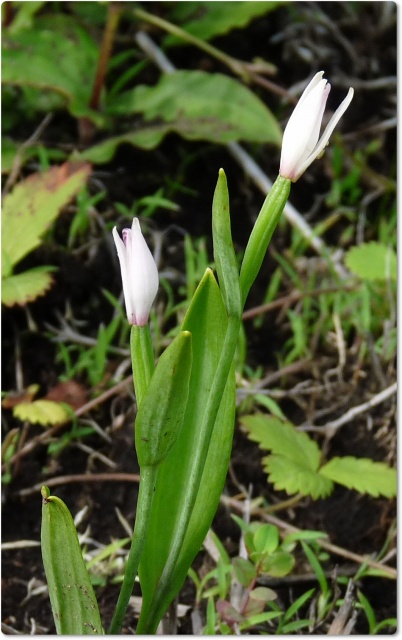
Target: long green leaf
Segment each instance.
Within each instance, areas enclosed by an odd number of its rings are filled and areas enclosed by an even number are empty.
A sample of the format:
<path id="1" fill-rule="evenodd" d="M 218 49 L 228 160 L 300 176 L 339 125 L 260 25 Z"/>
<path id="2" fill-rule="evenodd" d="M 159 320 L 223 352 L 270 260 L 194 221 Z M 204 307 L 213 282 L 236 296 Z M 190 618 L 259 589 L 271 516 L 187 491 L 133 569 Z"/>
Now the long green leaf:
<path id="1" fill-rule="evenodd" d="M 200 429 L 227 328 L 227 317 L 219 289 L 211 271 L 207 270 L 194 296 L 182 328 L 191 332 L 193 343 L 193 364 L 190 382 L 190 392 L 182 429 L 177 442 L 159 468 L 158 476 L 150 523 L 139 571 L 143 597 L 143 605 L 137 633 L 153 633 L 166 608 L 181 588 L 191 562 L 200 548 L 216 511 L 225 480 L 231 449 L 234 422 L 235 396 L 234 368 L 230 371 L 210 442 L 197 498 L 177 563 L 171 577 L 168 591 L 158 595 L 157 603 L 153 602 L 169 551 L 179 526 L 182 506 L 186 498 L 187 484 L 194 454 L 202 446 Z M 152 604 L 155 611 L 153 619 L 149 620 L 149 611 Z"/>
<path id="2" fill-rule="evenodd" d="M 242 1 L 217 2 L 204 1 L 193 3 L 193 11 L 194 17 L 191 13 L 189 20 L 180 26 L 188 32 L 204 40 L 208 40 L 217 36 L 225 34 L 235 28 L 240 28 L 245 27 L 255 18 L 262 16 L 275 9 L 280 3 L 276 1 L 266 1 L 262 0 L 258 2 Z M 174 3 L 173 8 L 174 13 L 173 20 L 177 14 L 181 14 L 182 10 L 188 11 L 186 5 L 191 3 Z M 172 36 L 168 36 L 165 40 L 166 45 L 180 42 L 179 38 Z"/>
<path id="3" fill-rule="evenodd" d="M 246 87 L 239 82 L 225 75 L 217 73 L 211 74 L 201 71 L 176 71 L 161 77 L 157 85 L 152 87 L 141 85 L 122 94 L 109 105 L 108 110 L 112 115 L 130 115 L 134 113 L 142 113 L 147 121 L 161 118 L 166 122 L 173 123 L 180 134 L 189 139 L 206 139 L 218 144 L 236 140 L 245 140 L 280 145 L 282 136 L 278 123 L 266 105 Z"/>
<path id="4" fill-rule="evenodd" d="M 50 496 L 47 487 L 42 487 L 42 524 L 41 535 L 42 555 L 56 628 L 58 635 L 85 635 L 102 634 L 103 630 L 97 603 L 88 573 L 86 569 L 73 520 L 68 508 L 62 500 L 55 496 Z"/>
<path id="5" fill-rule="evenodd" d="M 187 331 L 179 333 L 173 341 L 160 357 L 145 394 L 139 406 L 135 424 L 135 439 L 137 456 L 140 467 L 157 466 L 168 454 L 179 436 L 188 399 L 190 376 L 192 361 L 191 334 Z"/>

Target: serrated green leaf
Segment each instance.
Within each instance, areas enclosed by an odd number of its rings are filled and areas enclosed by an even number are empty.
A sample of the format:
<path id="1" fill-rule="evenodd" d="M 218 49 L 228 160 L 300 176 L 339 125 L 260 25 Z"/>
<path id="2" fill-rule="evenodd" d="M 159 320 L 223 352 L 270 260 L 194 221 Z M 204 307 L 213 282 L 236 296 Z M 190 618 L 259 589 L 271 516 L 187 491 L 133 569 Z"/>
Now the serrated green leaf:
<path id="1" fill-rule="evenodd" d="M 366 280 L 382 280 L 391 279 L 395 281 L 397 277 L 397 259 L 395 251 L 389 247 L 377 242 L 369 242 L 351 248 L 345 255 L 345 263 L 349 270 L 359 277 Z"/>
<path id="2" fill-rule="evenodd" d="M 268 450 L 275 454 L 279 454 L 287 459 L 292 461 L 303 469 L 314 471 L 318 469 L 320 461 L 320 451 L 317 444 L 306 433 L 296 431 L 295 427 L 290 423 L 284 422 L 278 418 L 261 414 L 241 416 L 240 421 L 247 431 L 251 440 L 257 442 L 262 449 Z"/>
<path id="3" fill-rule="evenodd" d="M 247 26 L 254 18 L 265 15 L 276 8 L 281 3 L 272 1 L 249 2 L 245 1 L 233 2 L 218 2 L 196 2 L 196 16 L 180 26 L 188 32 L 203 40 L 208 40 L 216 36 L 225 34 L 235 28 L 239 28 Z M 168 36 L 165 40 L 166 45 L 180 42 L 180 39 L 173 36 Z"/>
<path id="4" fill-rule="evenodd" d="M 223 74 L 211 74 L 201 71 L 176 71 L 162 77 L 154 87 L 141 85 L 120 95 L 109 107 L 109 112 L 115 115 L 129 115 L 141 112 L 147 121 L 161 118 L 166 122 L 173 123 L 176 130 L 187 139 L 204 139 L 216 143 L 225 143 L 236 140 L 243 140 L 280 145 L 282 136 L 278 123 L 264 103 L 246 87 L 239 82 Z"/>
<path id="5" fill-rule="evenodd" d="M 67 162 L 62 165 L 53 167 L 46 172 L 33 174 L 19 184 L 4 199 L 2 218 L 2 266 L 3 275 L 9 271 L 9 265 L 13 266 L 32 250 L 40 245 L 42 236 L 48 229 L 61 210 L 85 184 L 90 172 L 90 166 L 86 163 L 73 163 Z"/>
<path id="6" fill-rule="evenodd" d="M 40 400 L 36 400 L 30 403 L 20 403 L 13 408 L 13 416 L 22 421 L 27 421 L 33 424 L 37 423 L 44 426 L 58 424 L 66 421 L 69 417 L 69 413 L 63 404 L 53 401 L 42 399 Z"/>
<path id="7" fill-rule="evenodd" d="M 55 268 L 49 267 L 38 267 L 19 274 L 10 276 L 2 279 L 1 299 L 3 304 L 10 307 L 14 305 L 24 305 L 34 300 L 39 296 L 44 294 L 48 290 L 52 284 L 53 280 L 51 273 Z"/>
<path id="8" fill-rule="evenodd" d="M 101 125 L 103 118 L 99 113 L 88 108 L 92 90 L 98 56 L 98 46 L 83 28 L 73 19 L 68 16 L 54 15 L 37 19 L 33 28 L 21 30 L 14 34 L 5 29 L 2 42 L 2 80 L 4 84 L 34 87 L 43 91 L 53 91 L 63 96 L 72 114 L 89 117 Z"/>
<path id="9" fill-rule="evenodd" d="M 336 457 L 332 459 L 320 469 L 319 473 L 326 478 L 328 478 L 350 489 L 354 489 L 362 493 L 367 493 L 375 497 L 382 496 L 389 498 L 396 496 L 397 480 L 396 470 L 381 462 L 375 462 L 370 459 L 348 456 L 346 457 Z"/>
<path id="10" fill-rule="evenodd" d="M 314 499 L 325 497 L 331 493 L 333 488 L 333 484 L 330 479 L 323 477 L 320 473 L 281 455 L 274 454 L 263 458 L 264 468 L 268 475 L 269 480 L 277 490 L 285 490 L 290 496 L 299 493 L 310 496 Z"/>

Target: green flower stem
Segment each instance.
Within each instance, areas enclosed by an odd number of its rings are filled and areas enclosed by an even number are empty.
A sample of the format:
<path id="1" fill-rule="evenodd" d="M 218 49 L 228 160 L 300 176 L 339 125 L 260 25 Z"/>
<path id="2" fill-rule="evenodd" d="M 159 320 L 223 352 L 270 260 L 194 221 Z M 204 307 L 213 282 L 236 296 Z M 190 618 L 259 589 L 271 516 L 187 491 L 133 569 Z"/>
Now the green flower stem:
<path id="1" fill-rule="evenodd" d="M 196 499 L 203 471 L 202 460 L 206 457 L 213 429 L 223 393 L 234 357 L 241 321 L 241 317 L 229 317 L 227 330 L 219 362 L 216 370 L 212 387 L 205 410 L 203 421 L 201 427 L 202 435 L 201 439 L 202 445 L 195 453 L 191 470 L 187 482 L 187 490 L 184 503 L 181 510 L 181 516 L 173 543 L 170 549 L 166 563 L 158 584 L 158 599 L 153 600 L 148 613 L 147 620 L 137 626 L 136 634 L 153 634 L 159 621 L 158 616 L 159 601 L 170 587 L 171 576 L 179 557 Z"/>
<path id="2" fill-rule="evenodd" d="M 110 635 L 119 634 L 133 589 L 134 583 L 137 575 L 141 555 L 145 542 L 145 537 L 150 515 L 155 486 L 157 477 L 158 467 L 147 467 L 140 470 L 140 481 L 135 524 L 129 556 L 125 571 L 123 582 L 109 632 Z"/>
<path id="3" fill-rule="evenodd" d="M 149 323 L 145 326 L 137 326 L 133 325 L 131 329 L 130 341 L 133 375 L 133 380 L 137 404 L 138 407 L 146 391 L 153 372 L 155 367 L 155 362 L 151 336 L 150 333 Z"/>
<path id="4" fill-rule="evenodd" d="M 145 467 L 140 470 L 140 481 L 135 523 L 132 541 L 128 560 L 120 593 L 109 632 L 111 634 L 118 634 L 122 625 L 137 574 L 141 555 L 145 541 L 145 536 L 149 521 L 157 476 L 158 467 Z M 130 342 L 132 362 L 134 387 L 136 396 L 137 406 L 139 406 L 149 384 L 155 365 L 152 343 L 149 324 L 142 327 L 133 325 L 131 331 Z"/>
<path id="5" fill-rule="evenodd" d="M 245 252 L 240 273 L 240 282 L 243 304 L 245 303 L 249 290 L 258 274 L 270 241 L 281 215 L 290 193 L 291 182 L 289 179 L 278 176 L 264 202 L 249 239 Z"/>

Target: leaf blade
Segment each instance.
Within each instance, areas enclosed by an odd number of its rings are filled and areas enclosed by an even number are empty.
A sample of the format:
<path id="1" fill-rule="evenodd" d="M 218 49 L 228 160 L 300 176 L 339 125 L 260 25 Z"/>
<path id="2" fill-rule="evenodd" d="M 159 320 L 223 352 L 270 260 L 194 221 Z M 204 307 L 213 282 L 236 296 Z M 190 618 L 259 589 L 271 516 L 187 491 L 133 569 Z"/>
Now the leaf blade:
<path id="1" fill-rule="evenodd" d="M 352 456 L 334 457 L 320 469 L 319 473 L 326 478 L 343 485 L 350 489 L 354 489 L 362 493 L 367 493 L 375 497 L 383 496 L 389 498 L 396 496 L 397 475 L 395 469 L 388 466 L 384 463 L 365 458 L 356 458 Z"/>

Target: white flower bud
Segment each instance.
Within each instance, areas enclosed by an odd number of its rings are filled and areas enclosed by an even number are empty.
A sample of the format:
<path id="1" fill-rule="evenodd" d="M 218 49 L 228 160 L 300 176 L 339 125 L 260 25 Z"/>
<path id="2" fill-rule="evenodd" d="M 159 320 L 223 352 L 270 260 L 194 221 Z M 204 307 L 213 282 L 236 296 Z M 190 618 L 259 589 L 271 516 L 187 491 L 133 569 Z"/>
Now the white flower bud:
<path id="1" fill-rule="evenodd" d="M 327 100 L 331 86 L 323 77 L 324 71 L 317 73 L 305 89 L 292 114 L 284 131 L 280 164 L 280 176 L 289 179 L 293 182 L 297 181 L 314 160 L 322 154 L 336 125 L 348 107 L 353 97 L 354 91 L 351 87 L 346 97 L 333 115 L 320 139 L 319 134 Z"/>
<path id="2" fill-rule="evenodd" d="M 139 326 L 143 326 L 147 324 L 151 307 L 156 295 L 159 284 L 159 278 L 156 264 L 141 231 L 138 219 L 134 217 L 131 229 L 123 229 L 122 235 L 123 241 L 119 235 L 115 226 L 113 230 L 113 236 L 119 257 L 127 317 L 130 324 Z"/>

